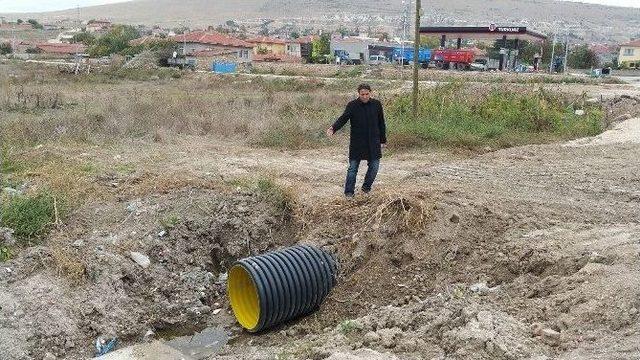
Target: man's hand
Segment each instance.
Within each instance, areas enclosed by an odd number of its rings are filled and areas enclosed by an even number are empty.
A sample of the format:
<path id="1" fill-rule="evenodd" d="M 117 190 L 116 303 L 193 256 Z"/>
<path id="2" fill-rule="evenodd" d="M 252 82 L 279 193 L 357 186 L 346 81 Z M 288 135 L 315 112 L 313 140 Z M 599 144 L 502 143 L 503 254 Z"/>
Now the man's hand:
<path id="1" fill-rule="evenodd" d="M 333 136 L 335 132 L 333 128 L 334 127 L 329 127 L 326 131 L 326 135 L 329 137 Z"/>

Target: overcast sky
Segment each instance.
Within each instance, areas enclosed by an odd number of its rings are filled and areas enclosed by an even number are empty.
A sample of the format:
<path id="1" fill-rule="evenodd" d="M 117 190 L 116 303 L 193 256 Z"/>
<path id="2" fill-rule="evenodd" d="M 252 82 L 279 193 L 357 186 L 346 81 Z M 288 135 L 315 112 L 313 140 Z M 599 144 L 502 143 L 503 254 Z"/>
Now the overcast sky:
<path id="1" fill-rule="evenodd" d="M 77 5 L 86 6 L 113 3 L 127 1 L 125 0 L 46 0 L 0 0 L 0 13 L 15 12 L 36 12 L 67 9 L 76 7 Z M 580 2 L 633 7 L 640 7 L 640 0 L 580 0 Z M 571 1 L 575 0 L 567 0 Z"/>

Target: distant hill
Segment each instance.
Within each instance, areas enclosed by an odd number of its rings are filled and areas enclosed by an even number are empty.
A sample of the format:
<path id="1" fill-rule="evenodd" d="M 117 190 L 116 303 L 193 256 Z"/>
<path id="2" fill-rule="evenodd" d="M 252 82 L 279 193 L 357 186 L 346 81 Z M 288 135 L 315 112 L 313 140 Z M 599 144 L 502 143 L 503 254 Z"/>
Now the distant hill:
<path id="1" fill-rule="evenodd" d="M 370 0 L 366 2 L 350 0 L 182 0 L 133 0 L 128 2 L 81 8 L 82 19 L 105 18 L 116 22 L 138 24 L 157 24 L 167 26 L 175 25 L 186 20 L 189 26 L 215 25 L 230 19 L 236 20 L 262 18 L 281 19 L 286 18 L 329 19 L 336 15 L 368 15 L 382 17 L 383 21 L 392 22 L 401 15 L 401 0 Z M 614 7 L 574 2 L 547 0 L 431 0 L 425 2 L 423 24 L 478 25 L 492 22 L 503 25 L 514 24 L 525 25 L 541 31 L 569 31 L 582 32 L 591 40 L 606 38 L 623 41 L 635 36 L 640 36 L 640 8 Z M 45 20 L 76 18 L 76 9 L 62 11 L 19 15 L 23 17 L 33 17 Z M 336 26 L 342 25 L 340 17 L 336 17 Z M 10 18 L 16 15 L 4 14 Z"/>

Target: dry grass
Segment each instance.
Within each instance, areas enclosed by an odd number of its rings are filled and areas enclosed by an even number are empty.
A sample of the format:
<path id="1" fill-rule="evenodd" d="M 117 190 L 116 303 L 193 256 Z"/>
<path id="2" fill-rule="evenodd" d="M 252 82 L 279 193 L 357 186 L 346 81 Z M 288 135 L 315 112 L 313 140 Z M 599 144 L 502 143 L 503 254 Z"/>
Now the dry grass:
<path id="1" fill-rule="evenodd" d="M 50 251 L 52 263 L 51 266 L 59 275 L 64 276 L 73 283 L 78 284 L 84 280 L 86 276 L 86 270 L 87 266 L 83 257 L 79 254 L 77 250 L 67 245 L 55 244 L 50 246 Z"/>
<path id="2" fill-rule="evenodd" d="M 115 80 L 93 75 L 74 77 L 49 74 L 39 75 L 22 74 L 18 78 L 8 77 L 1 78 L 3 102 L 0 111 L 4 130 L 0 136 L 1 142 L 18 146 L 33 145 L 49 142 L 66 142 L 71 141 L 97 143 L 112 142 L 129 138 L 164 142 L 177 135 L 211 136 L 240 139 L 250 144 L 284 148 L 297 148 L 321 145 L 323 130 L 338 115 L 349 96 L 339 93 L 324 91 L 325 84 L 314 80 L 271 80 L 224 77 L 196 74 L 180 79 L 167 78 L 150 81 Z M 58 83 L 40 82 L 39 78 L 58 77 Z"/>
<path id="3" fill-rule="evenodd" d="M 422 233 L 433 217 L 434 201 L 428 194 L 422 193 L 411 194 L 406 192 L 398 193 L 387 191 L 364 196 L 356 197 L 352 199 L 336 198 L 327 203 L 318 204 L 311 208 L 297 208 L 296 219 L 302 226 L 302 230 L 314 233 L 320 232 L 346 231 L 345 233 L 333 234 L 338 237 L 368 231 L 373 231 L 379 235 L 394 236 L 403 234 L 416 235 Z"/>

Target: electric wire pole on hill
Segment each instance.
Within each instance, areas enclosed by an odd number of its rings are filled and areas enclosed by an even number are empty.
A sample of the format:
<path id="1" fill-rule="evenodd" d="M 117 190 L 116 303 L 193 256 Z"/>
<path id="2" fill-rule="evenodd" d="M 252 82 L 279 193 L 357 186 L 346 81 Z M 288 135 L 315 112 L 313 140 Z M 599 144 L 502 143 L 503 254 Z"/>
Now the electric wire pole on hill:
<path id="1" fill-rule="evenodd" d="M 414 120 L 417 120 L 418 112 L 418 69 L 419 63 L 418 58 L 420 42 L 420 30 L 421 4 L 421 0 L 416 0 L 415 27 L 414 51 L 413 58 L 413 85 L 412 108 L 412 112 Z"/>

